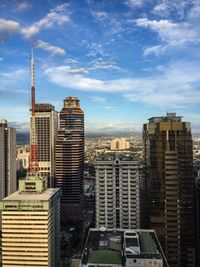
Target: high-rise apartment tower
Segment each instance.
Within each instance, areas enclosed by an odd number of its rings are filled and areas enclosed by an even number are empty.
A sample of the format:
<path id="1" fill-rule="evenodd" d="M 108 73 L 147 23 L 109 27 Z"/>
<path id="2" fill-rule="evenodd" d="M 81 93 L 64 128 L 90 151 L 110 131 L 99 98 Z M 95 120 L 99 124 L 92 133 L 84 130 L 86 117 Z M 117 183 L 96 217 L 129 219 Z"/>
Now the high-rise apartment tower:
<path id="1" fill-rule="evenodd" d="M 55 186 L 61 188 L 61 219 L 63 222 L 68 221 L 77 221 L 81 220 L 82 215 L 83 203 L 83 183 L 84 161 L 84 114 L 80 107 L 79 103 L 79 99 L 75 97 L 67 97 L 64 101 L 64 106 L 60 113 L 60 128 L 58 134 L 56 145 L 56 173 Z"/>
<path id="2" fill-rule="evenodd" d="M 136 229 L 140 227 L 140 208 L 139 201 L 140 203 L 139 194 L 139 164 L 138 160 L 129 157 L 114 155 L 107 155 L 97 158 L 96 163 L 96 227 L 116 228 L 129 229 Z"/>
<path id="3" fill-rule="evenodd" d="M 143 134 L 144 142 L 144 159 L 146 170 L 146 176 L 147 186 L 146 191 L 149 202 L 147 203 L 149 214 L 149 227 L 155 230 L 165 251 L 170 267 L 183 267 L 194 266 L 194 229 L 193 206 L 193 157 L 192 146 L 191 127 L 190 123 L 182 121 L 182 117 L 176 115 L 176 113 L 168 113 L 167 116 L 150 118 L 148 123 L 144 125 L 144 130 Z"/>

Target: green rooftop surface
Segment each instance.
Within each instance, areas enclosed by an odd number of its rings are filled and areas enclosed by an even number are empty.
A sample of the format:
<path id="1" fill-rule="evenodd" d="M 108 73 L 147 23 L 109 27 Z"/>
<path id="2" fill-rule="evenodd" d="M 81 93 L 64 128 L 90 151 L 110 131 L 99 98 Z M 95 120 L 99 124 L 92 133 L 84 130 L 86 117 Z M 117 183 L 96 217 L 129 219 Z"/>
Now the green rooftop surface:
<path id="1" fill-rule="evenodd" d="M 70 267 L 79 267 L 80 265 L 80 260 L 78 259 L 72 259 Z"/>
<path id="2" fill-rule="evenodd" d="M 90 252 L 88 263 L 105 264 L 121 264 L 122 262 L 121 255 L 119 251 L 115 251 L 107 249 L 101 249 L 99 250 L 94 250 Z"/>
<path id="3" fill-rule="evenodd" d="M 139 234 L 139 240 L 140 244 L 141 252 L 147 254 L 158 254 L 158 252 L 154 241 L 150 234 L 146 232 L 142 232 L 140 233 Z"/>

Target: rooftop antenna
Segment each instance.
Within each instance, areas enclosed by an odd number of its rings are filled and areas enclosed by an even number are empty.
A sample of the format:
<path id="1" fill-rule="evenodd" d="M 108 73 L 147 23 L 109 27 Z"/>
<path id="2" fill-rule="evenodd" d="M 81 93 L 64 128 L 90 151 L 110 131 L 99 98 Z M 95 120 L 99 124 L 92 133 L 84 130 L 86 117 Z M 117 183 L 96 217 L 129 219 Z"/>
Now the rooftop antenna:
<path id="1" fill-rule="evenodd" d="M 35 114 L 35 76 L 34 63 L 34 59 L 33 50 L 32 48 L 31 59 L 31 108 L 32 116 L 36 115 Z"/>
<path id="2" fill-rule="evenodd" d="M 30 148 L 29 167 L 29 173 L 37 176 L 39 167 L 38 163 L 37 138 L 35 120 L 35 78 L 34 63 L 34 59 L 33 50 L 32 48 L 31 59 L 31 120 L 30 125 L 31 129 L 30 130 L 31 133 L 30 138 Z"/>

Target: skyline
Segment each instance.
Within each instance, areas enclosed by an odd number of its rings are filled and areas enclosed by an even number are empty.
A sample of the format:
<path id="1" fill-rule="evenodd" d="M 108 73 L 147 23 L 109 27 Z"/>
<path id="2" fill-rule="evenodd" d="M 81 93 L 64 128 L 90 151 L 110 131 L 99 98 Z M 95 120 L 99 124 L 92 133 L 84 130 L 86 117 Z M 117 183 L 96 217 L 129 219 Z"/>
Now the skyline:
<path id="1" fill-rule="evenodd" d="M 0 4 L 0 83 L 0 95 L 1 99 L 0 118 L 4 118 L 23 131 L 29 129 L 29 108 L 31 80 L 30 69 L 30 54 L 33 47 L 35 56 L 35 75 L 36 103 L 47 102 L 53 104 L 57 111 L 61 110 L 65 97 L 72 96 L 78 97 L 85 113 L 86 123 L 86 130 L 90 132 L 105 132 L 117 130 L 141 131 L 143 125 L 150 117 L 165 115 L 168 110 L 183 116 L 183 120 L 192 122 L 193 133 L 200 133 L 200 111 L 197 107 L 200 103 L 200 91 L 198 85 L 200 81 L 199 69 L 200 31 L 198 24 L 200 20 L 200 2 L 196 0 L 181 1 L 176 0 L 171 3 L 167 0 L 159 1 L 148 0 L 94 1 L 90 0 L 74 1 L 55 1 L 45 0 L 42 5 L 37 1 L 9 1 L 3 0 Z"/>

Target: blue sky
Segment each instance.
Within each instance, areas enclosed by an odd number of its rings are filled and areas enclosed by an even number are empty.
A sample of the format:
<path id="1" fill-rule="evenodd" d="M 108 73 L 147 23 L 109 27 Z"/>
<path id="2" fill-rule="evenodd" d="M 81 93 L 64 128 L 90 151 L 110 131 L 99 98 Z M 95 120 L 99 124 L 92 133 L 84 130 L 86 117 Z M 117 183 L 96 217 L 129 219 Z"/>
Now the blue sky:
<path id="1" fill-rule="evenodd" d="M 102 132 L 119 130 L 140 131 L 143 123 L 145 123 L 149 117 L 163 115 L 167 112 L 172 111 L 184 116 L 184 120 L 192 122 L 193 132 L 200 132 L 200 26 L 200 0 L 73 0 L 69 1 L 41 0 L 28 1 L 6 0 L 0 0 L 0 118 L 5 118 L 22 131 L 28 129 L 30 93 L 30 51 L 34 47 L 35 61 L 36 91 L 37 102 L 50 102 L 60 111 L 65 97 L 70 96 L 78 96 L 81 102 L 81 107 L 85 110 L 86 131 Z"/>

